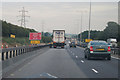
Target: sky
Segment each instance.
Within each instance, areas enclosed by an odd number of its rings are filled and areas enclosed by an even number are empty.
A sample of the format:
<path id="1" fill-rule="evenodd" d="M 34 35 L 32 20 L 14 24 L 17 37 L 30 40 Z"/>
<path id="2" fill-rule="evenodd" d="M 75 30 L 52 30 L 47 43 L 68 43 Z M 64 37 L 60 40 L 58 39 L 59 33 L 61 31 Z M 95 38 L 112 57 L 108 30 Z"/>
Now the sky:
<path id="1" fill-rule="evenodd" d="M 25 19 L 29 21 L 26 23 L 27 28 L 31 28 L 36 30 L 40 32 L 42 31 L 42 24 L 44 21 L 44 31 L 51 32 L 55 29 L 65 29 L 66 33 L 68 33 L 77 34 L 86 30 L 88 30 L 89 22 L 89 4 L 90 6 L 89 0 L 86 0 L 89 2 L 71 2 L 72 0 L 69 2 L 49 2 L 34 2 L 36 1 L 32 2 L 34 0 L 29 0 L 29 2 L 19 2 L 19 0 L 16 1 L 16 2 L 13 0 L 8 0 L 13 2 L 8 2 L 7 0 L 3 0 L 2 5 L 1 9 L 2 7 L 2 20 L 6 20 L 8 22 L 12 23 L 16 25 L 20 25 L 20 22 L 17 21 L 21 18 L 16 16 L 20 15 L 19 10 L 21 10 L 23 6 L 29 12 L 25 14 L 31 17 Z M 102 30 L 106 27 L 107 23 L 107 22 L 111 21 L 118 22 L 118 5 L 117 0 L 109 0 L 109 3 L 108 0 L 103 0 L 107 2 L 97 2 L 98 0 L 95 3 L 94 0 L 92 2 L 92 7 L 91 24 L 91 30 Z M 82 31 L 81 28 L 81 12 L 83 12 L 82 21 Z M 1 11 L 0 13 L 1 15 Z"/>

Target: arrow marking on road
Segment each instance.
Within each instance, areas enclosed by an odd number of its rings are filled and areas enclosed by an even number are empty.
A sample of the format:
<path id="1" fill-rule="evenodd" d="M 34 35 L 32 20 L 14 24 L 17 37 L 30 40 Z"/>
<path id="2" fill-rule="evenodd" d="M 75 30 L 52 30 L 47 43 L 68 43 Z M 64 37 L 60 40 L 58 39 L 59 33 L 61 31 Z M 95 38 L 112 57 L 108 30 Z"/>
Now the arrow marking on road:
<path id="1" fill-rule="evenodd" d="M 98 71 L 94 69 L 91 70 L 94 71 L 96 73 L 98 73 Z"/>

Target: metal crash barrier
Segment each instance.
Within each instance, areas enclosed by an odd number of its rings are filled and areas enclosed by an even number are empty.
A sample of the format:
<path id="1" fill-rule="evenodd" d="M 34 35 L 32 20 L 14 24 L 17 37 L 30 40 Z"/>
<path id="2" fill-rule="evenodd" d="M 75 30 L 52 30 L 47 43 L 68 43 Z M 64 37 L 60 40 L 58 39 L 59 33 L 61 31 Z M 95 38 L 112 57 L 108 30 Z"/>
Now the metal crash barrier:
<path id="1" fill-rule="evenodd" d="M 18 47 L 10 48 L 6 48 L 2 49 L 1 54 L 0 52 L 0 57 L 1 59 L 0 60 L 4 61 L 5 60 L 16 57 L 17 56 L 19 56 L 28 52 L 34 51 L 41 48 L 48 46 L 49 45 L 34 45 L 36 46 L 33 46 L 29 47 L 31 46 Z"/>

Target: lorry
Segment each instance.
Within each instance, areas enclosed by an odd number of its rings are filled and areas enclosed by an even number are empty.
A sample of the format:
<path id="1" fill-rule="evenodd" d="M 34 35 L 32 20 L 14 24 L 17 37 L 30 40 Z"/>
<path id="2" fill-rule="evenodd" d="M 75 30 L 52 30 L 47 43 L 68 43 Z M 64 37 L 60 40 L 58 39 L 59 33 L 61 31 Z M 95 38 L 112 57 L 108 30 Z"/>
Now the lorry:
<path id="1" fill-rule="evenodd" d="M 116 48 L 117 46 L 117 39 L 109 38 L 111 39 L 107 39 L 108 46 L 109 45 L 110 45 L 112 49 L 113 48 Z"/>
<path id="2" fill-rule="evenodd" d="M 59 46 L 59 47 L 64 48 L 65 44 L 65 30 L 53 30 L 53 47 L 55 48 Z"/>

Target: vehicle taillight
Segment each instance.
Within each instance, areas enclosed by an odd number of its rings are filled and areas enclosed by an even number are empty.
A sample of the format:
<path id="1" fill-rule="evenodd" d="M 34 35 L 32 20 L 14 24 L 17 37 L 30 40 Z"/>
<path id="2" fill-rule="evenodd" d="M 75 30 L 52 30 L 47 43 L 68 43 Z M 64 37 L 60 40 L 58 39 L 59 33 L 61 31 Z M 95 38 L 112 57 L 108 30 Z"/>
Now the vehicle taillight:
<path id="1" fill-rule="evenodd" d="M 91 45 L 90 50 L 91 51 L 93 51 L 93 47 Z"/>
<path id="2" fill-rule="evenodd" d="M 108 51 L 111 51 L 110 45 L 108 48 Z"/>
<path id="3" fill-rule="evenodd" d="M 52 43 L 57 43 L 55 41 Z"/>

